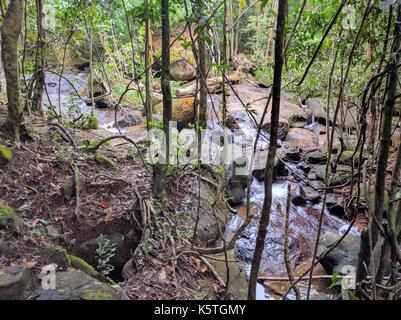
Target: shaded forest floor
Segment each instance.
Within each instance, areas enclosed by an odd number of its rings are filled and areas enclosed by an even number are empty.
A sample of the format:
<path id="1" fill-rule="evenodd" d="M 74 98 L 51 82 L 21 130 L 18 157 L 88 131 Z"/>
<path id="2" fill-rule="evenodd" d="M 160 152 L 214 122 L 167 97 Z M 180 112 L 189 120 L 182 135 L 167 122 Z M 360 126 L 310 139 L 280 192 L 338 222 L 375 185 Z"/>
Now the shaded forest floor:
<path id="1" fill-rule="evenodd" d="M 198 200 L 198 178 L 192 169 L 172 173 L 168 182 L 169 205 L 165 208 L 151 199 L 152 175 L 143 164 L 134 147 L 119 140 L 105 145 L 95 154 L 86 148 L 106 135 L 105 131 L 84 131 L 70 128 L 62 129 L 34 119 L 29 119 L 32 141 L 23 142 L 19 147 L 12 144 L 4 128 L 6 110 L 3 106 L 0 112 L 0 140 L 12 150 L 13 156 L 8 164 L 0 167 L 0 200 L 15 210 L 21 223 L 14 227 L 0 228 L 0 268 L 16 265 L 25 267 L 33 277 L 25 298 L 44 298 L 40 289 L 40 273 L 44 265 L 57 263 L 59 272 L 73 272 L 80 270 L 105 283 L 113 284 L 120 299 L 214 299 L 221 296 L 224 291 L 222 285 L 225 274 L 225 260 L 217 256 L 209 263 L 192 253 L 184 252 L 192 238 Z M 207 183 L 201 183 L 201 217 L 198 230 L 198 245 L 215 246 L 221 241 L 219 230 L 227 221 L 225 202 L 219 197 L 213 200 L 213 186 Z M 107 278 L 91 267 L 97 267 L 97 238 L 101 235 L 107 235 L 117 246 L 116 255 L 109 261 L 116 269 Z M 247 284 L 233 260 L 234 275 L 242 278 L 238 283 L 239 287 Z M 217 208 L 221 221 L 217 223 L 211 205 Z M 213 174 L 204 170 L 202 176 L 214 181 Z M 244 297 L 237 287 L 231 295 L 238 297 Z M 71 139 L 76 143 L 75 149 L 71 144 Z"/>

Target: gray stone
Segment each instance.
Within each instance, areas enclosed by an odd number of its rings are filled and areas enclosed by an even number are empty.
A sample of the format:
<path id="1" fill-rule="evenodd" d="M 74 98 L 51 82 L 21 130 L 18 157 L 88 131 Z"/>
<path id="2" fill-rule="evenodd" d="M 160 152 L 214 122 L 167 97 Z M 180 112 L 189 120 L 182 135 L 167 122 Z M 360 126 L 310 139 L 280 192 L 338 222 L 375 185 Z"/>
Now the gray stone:
<path id="1" fill-rule="evenodd" d="M 121 293 L 112 287 L 93 278 L 81 271 L 76 271 L 72 272 L 67 272 L 57 273 L 56 278 L 56 290 L 49 290 L 39 289 L 35 298 L 37 300 L 121 300 Z"/>
<path id="2" fill-rule="evenodd" d="M 345 239 L 337 246 L 324 258 L 320 262 L 324 269 L 330 274 L 337 272 L 341 272 L 344 266 L 350 266 L 357 267 L 359 248 L 360 250 L 360 236 L 350 234 L 345 237 Z M 332 247 L 342 236 L 341 234 L 331 233 L 333 232 L 326 232 L 320 240 L 318 250 L 318 257 L 325 253 L 328 249 Z"/>
<path id="3" fill-rule="evenodd" d="M 0 271 L 0 300 L 22 300 L 28 296 L 27 291 L 29 287 L 30 283 L 30 270 L 22 266 L 11 266 Z"/>

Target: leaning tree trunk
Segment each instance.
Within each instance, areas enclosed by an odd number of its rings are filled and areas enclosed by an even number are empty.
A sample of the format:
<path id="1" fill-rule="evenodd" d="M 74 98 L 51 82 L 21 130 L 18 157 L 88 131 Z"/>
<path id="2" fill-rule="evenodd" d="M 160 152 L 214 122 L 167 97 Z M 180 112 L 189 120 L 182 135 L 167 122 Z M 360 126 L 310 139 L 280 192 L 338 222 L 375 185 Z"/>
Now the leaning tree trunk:
<path id="1" fill-rule="evenodd" d="M 382 223 L 384 210 L 383 206 L 385 198 L 385 185 L 387 169 L 389 157 L 389 152 L 391 145 L 392 127 L 392 123 L 398 83 L 397 69 L 401 59 L 399 51 L 401 46 L 401 26 L 399 22 L 401 19 L 401 5 L 398 5 L 398 9 L 397 20 L 394 29 L 393 43 L 391 53 L 391 60 L 388 69 L 388 78 L 385 102 L 382 111 L 382 119 L 380 137 L 380 147 L 376 171 L 375 188 L 375 202 L 373 214 L 368 230 L 362 234 L 361 248 L 359 254 L 357 276 L 357 282 L 364 280 L 367 274 L 365 266 L 369 266 L 371 262 L 370 255 L 370 251 L 375 247 L 378 242 L 379 230 L 375 220 L 380 224 Z M 369 239 L 369 232 L 371 235 L 371 239 Z"/>
<path id="2" fill-rule="evenodd" d="M 23 113 L 21 101 L 20 86 L 20 80 L 18 62 L 18 41 L 21 33 L 24 14 L 24 0 L 12 0 L 9 5 L 8 10 L 5 16 L 3 25 L 1 29 L 2 45 L 2 57 L 7 87 L 8 111 L 8 120 L 16 141 L 19 141 L 22 133 L 24 133 L 23 118 Z"/>
<path id="3" fill-rule="evenodd" d="M 286 0 L 280 0 L 279 3 L 276 30 L 275 53 L 275 65 L 272 97 L 271 126 L 269 152 L 266 166 L 265 187 L 265 195 L 264 204 L 262 209 L 255 249 L 251 270 L 248 295 L 249 300 L 256 300 L 256 287 L 267 231 L 270 220 L 270 218 L 272 199 L 273 172 L 277 149 L 278 131 L 280 112 L 281 89 L 282 77 L 282 72 L 284 61 L 284 44 L 285 24 L 288 1 Z"/>
<path id="4" fill-rule="evenodd" d="M 162 0 L 161 4 L 162 26 L 162 61 L 161 80 L 161 84 L 163 95 L 163 126 L 165 137 L 165 159 L 159 158 L 159 163 L 154 168 L 154 194 L 157 199 L 162 199 L 165 192 L 165 186 L 168 164 L 169 164 L 170 144 L 170 133 L 169 126 L 172 116 L 172 98 L 170 80 L 170 36 L 169 6 L 169 0 Z"/>
<path id="5" fill-rule="evenodd" d="M 36 0 L 37 20 L 37 42 L 36 65 L 36 77 L 34 93 L 32 104 L 32 111 L 40 113 L 38 114 L 43 114 L 42 102 L 43 92 L 45 84 L 45 74 L 44 69 L 46 65 L 46 35 L 44 25 L 43 0 Z"/>

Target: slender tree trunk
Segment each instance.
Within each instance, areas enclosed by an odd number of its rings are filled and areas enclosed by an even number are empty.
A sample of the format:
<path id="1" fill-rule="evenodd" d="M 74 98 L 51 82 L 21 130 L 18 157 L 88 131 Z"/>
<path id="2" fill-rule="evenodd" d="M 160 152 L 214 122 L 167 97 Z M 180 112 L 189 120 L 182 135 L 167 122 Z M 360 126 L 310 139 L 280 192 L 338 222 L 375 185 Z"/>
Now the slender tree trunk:
<path id="1" fill-rule="evenodd" d="M 16 141 L 19 142 L 21 134 L 23 134 L 25 130 L 23 124 L 23 114 L 20 90 L 20 80 L 18 62 L 18 41 L 21 33 L 24 13 L 24 0 L 12 0 L 9 5 L 1 30 L 2 42 L 2 60 L 4 65 L 4 69 L 7 87 L 8 109 L 8 117 L 9 123 Z"/>
<path id="2" fill-rule="evenodd" d="M 93 32 L 92 21 L 89 21 L 90 25 L 89 26 L 89 30 L 90 46 L 89 51 L 90 58 L 89 56 L 90 62 L 90 89 L 91 107 L 91 111 L 93 115 L 95 111 L 95 106 L 94 87 L 94 76 L 93 57 Z"/>
<path id="3" fill-rule="evenodd" d="M 207 35 L 205 31 L 205 26 L 202 22 L 202 18 L 204 15 L 204 5 L 203 0 L 197 0 L 196 5 L 197 18 L 198 28 L 197 42 L 198 46 L 198 55 L 197 53 L 198 61 L 198 70 L 197 70 L 200 91 L 199 104 L 199 125 L 204 128 L 206 127 L 207 123 L 207 99 L 208 95 L 207 82 L 207 53 L 205 39 Z"/>
<path id="4" fill-rule="evenodd" d="M 152 112 L 153 112 L 152 108 L 151 85 L 151 30 L 149 12 L 149 0 L 145 0 L 146 2 L 146 10 L 145 33 L 145 74 L 146 80 L 145 78 L 146 101 L 146 108 L 145 112 L 146 114 L 147 124 L 148 130 L 150 124 L 152 121 Z"/>
<path id="5" fill-rule="evenodd" d="M 46 66 L 46 35 L 44 25 L 44 15 L 43 8 L 44 0 L 36 0 L 37 24 L 37 43 L 36 66 L 36 77 L 34 93 L 32 104 L 32 110 L 39 113 L 39 114 L 43 115 L 42 100 L 45 83 L 45 74 L 44 69 Z"/>
<path id="6" fill-rule="evenodd" d="M 389 64 L 389 71 L 385 102 L 382 111 L 382 117 L 380 137 L 380 146 L 376 171 L 375 192 L 375 202 L 373 214 L 378 223 L 382 223 L 383 217 L 383 206 L 385 194 L 385 185 L 389 154 L 391 144 L 392 128 L 392 122 L 396 95 L 398 83 L 397 72 L 397 67 L 401 60 L 399 51 L 401 46 L 401 26 L 399 22 L 401 19 L 401 5 L 398 5 L 397 21 L 395 22 L 393 42 L 391 53 L 391 60 Z M 379 229 L 373 218 L 370 222 L 368 230 L 363 234 L 359 256 L 357 276 L 357 282 L 362 281 L 366 276 L 365 266 L 370 266 L 370 251 L 378 244 Z M 367 234 L 371 232 L 371 245 Z"/>
<path id="7" fill-rule="evenodd" d="M 265 189 L 265 198 L 260 220 L 259 228 L 251 270 L 248 297 L 249 300 L 256 300 L 256 287 L 265 241 L 268 226 L 270 221 L 270 217 L 272 201 L 272 194 L 273 176 L 274 162 L 276 157 L 280 108 L 281 94 L 282 72 L 284 60 L 284 46 L 285 24 L 288 1 L 286 0 L 280 0 L 279 2 L 276 31 L 275 52 L 275 59 L 274 76 L 272 96 L 271 129 L 270 136 L 269 152 L 266 166 Z"/>
<path id="8" fill-rule="evenodd" d="M 161 84 L 163 95 L 163 126 L 165 137 L 165 159 L 159 159 L 161 163 L 157 164 L 154 169 L 154 194 L 156 198 L 163 199 L 163 195 L 165 194 L 165 186 L 168 164 L 169 164 L 170 144 L 170 130 L 169 126 L 172 116 L 172 98 L 170 80 L 170 36 L 169 4 L 169 0 L 162 0 L 161 5 L 162 31 L 162 61 L 161 80 Z"/>

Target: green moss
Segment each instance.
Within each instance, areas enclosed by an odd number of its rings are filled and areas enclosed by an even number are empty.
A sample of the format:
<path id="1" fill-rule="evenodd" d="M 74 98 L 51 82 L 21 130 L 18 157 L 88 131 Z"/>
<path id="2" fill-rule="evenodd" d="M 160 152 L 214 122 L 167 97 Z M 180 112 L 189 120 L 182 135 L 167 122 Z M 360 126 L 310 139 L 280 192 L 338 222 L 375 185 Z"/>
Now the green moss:
<path id="1" fill-rule="evenodd" d="M 341 154 L 340 159 L 339 159 L 341 163 L 347 164 L 351 164 L 353 160 L 357 162 L 359 159 L 360 154 L 358 151 L 356 154 L 355 151 L 349 150 L 347 151 L 345 151 Z M 354 154 L 354 152 L 355 153 L 355 157 Z"/>
<path id="2" fill-rule="evenodd" d="M 71 266 L 74 268 L 78 270 L 80 270 L 93 277 L 97 277 L 99 274 L 95 269 L 95 268 L 88 263 L 82 259 L 78 257 L 71 255 L 68 256 Z"/>
<path id="3" fill-rule="evenodd" d="M 13 155 L 12 151 L 7 147 L 4 145 L 0 145 L 0 165 L 5 164 L 7 164 L 11 159 Z"/>
<path id="4" fill-rule="evenodd" d="M 115 165 L 114 161 L 113 161 L 107 157 L 99 153 L 96 153 L 95 155 L 95 159 L 97 163 L 105 166 L 109 168 L 114 168 L 115 166 Z"/>
<path id="5" fill-rule="evenodd" d="M 92 290 L 88 289 L 88 290 L 83 291 L 81 295 L 82 299 L 87 300 L 110 300 L 113 298 L 111 294 L 106 292 L 104 292 L 97 290 Z"/>
<path id="6" fill-rule="evenodd" d="M 22 226 L 22 222 L 21 219 L 15 211 L 5 203 L 1 202 L 0 203 L 0 228 L 3 227 L 13 229 L 18 229 Z"/>

